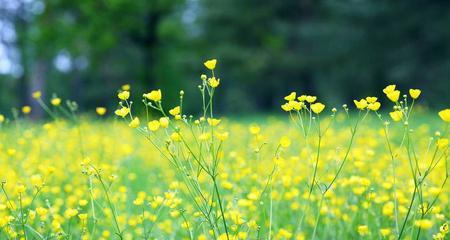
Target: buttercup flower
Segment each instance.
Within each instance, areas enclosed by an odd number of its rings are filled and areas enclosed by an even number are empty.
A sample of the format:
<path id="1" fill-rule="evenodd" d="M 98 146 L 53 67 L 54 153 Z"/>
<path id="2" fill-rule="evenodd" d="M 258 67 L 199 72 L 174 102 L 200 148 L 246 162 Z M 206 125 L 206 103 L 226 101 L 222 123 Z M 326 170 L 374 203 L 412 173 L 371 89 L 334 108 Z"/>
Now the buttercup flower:
<path id="1" fill-rule="evenodd" d="M 130 127 L 132 128 L 136 128 L 140 125 L 140 121 L 138 117 L 135 117 L 129 124 Z"/>
<path id="2" fill-rule="evenodd" d="M 325 107 L 325 105 L 321 103 L 316 103 L 314 104 L 313 104 L 310 106 L 312 111 L 317 114 L 321 113 Z"/>
<path id="3" fill-rule="evenodd" d="M 402 112 L 398 110 L 394 111 L 389 113 L 391 118 L 395 121 L 397 122 L 401 120 L 403 116 Z"/>
<path id="4" fill-rule="evenodd" d="M 386 95 L 388 98 L 389 99 L 393 102 L 397 102 L 399 98 L 400 94 L 400 91 L 399 90 L 395 90 L 393 91 L 386 94 Z"/>
<path id="5" fill-rule="evenodd" d="M 409 89 L 409 93 L 410 95 L 413 99 L 417 99 L 420 95 L 421 94 L 421 90 L 417 89 Z"/>
<path id="6" fill-rule="evenodd" d="M 155 101 L 156 102 L 161 100 L 162 98 L 162 94 L 160 89 L 156 90 L 154 90 L 149 93 L 145 94 L 144 93 L 144 97 L 152 101 Z"/>
<path id="7" fill-rule="evenodd" d="M 212 60 L 208 60 L 204 62 L 205 67 L 206 67 L 210 70 L 214 70 L 216 66 L 217 60 L 215 59 L 210 59 Z"/>
<path id="8" fill-rule="evenodd" d="M 380 110 L 378 109 L 382 106 L 381 105 L 379 102 L 375 102 L 373 103 L 369 103 L 367 107 L 369 109 L 373 111 L 375 111 Z"/>
<path id="9" fill-rule="evenodd" d="M 121 100 L 125 100 L 129 99 L 130 93 L 129 91 L 123 91 L 119 93 L 118 94 L 118 98 Z"/>
<path id="10" fill-rule="evenodd" d="M 106 113 L 107 109 L 104 107 L 97 107 L 96 109 L 96 113 L 101 116 L 102 116 Z"/>
<path id="11" fill-rule="evenodd" d="M 172 116 L 176 116 L 180 114 L 181 109 L 180 106 L 177 106 L 169 110 L 169 112 Z"/>
<path id="12" fill-rule="evenodd" d="M 61 103 L 61 99 L 59 98 L 52 98 L 51 100 L 51 104 L 54 106 L 59 106 Z"/>
<path id="13" fill-rule="evenodd" d="M 152 131 L 157 131 L 159 128 L 161 124 L 160 123 L 158 120 L 154 120 L 149 122 L 148 123 L 147 125 L 149 130 Z"/>
<path id="14" fill-rule="evenodd" d="M 366 108 L 368 104 L 366 103 L 368 102 L 364 99 L 359 100 L 361 101 L 354 100 L 354 103 L 358 109 L 362 110 Z"/>
<path id="15" fill-rule="evenodd" d="M 122 108 L 115 111 L 115 114 L 121 117 L 124 117 L 128 115 L 130 111 L 130 109 L 126 107 L 122 107 Z"/>
<path id="16" fill-rule="evenodd" d="M 40 92 L 42 91 L 36 91 L 32 93 L 32 97 L 35 99 L 37 99 L 41 98 L 42 93 Z"/>
<path id="17" fill-rule="evenodd" d="M 394 91 L 396 87 L 396 85 L 389 85 L 383 89 L 383 91 L 386 95 Z"/>
<path id="18" fill-rule="evenodd" d="M 441 110 L 438 114 L 443 121 L 446 122 L 450 122 L 450 109 L 443 109 L 445 110 Z"/>
<path id="19" fill-rule="evenodd" d="M 22 112 L 25 114 L 29 114 L 31 111 L 32 110 L 30 106 L 23 106 L 22 108 Z"/>
<path id="20" fill-rule="evenodd" d="M 295 100 L 296 96 L 296 92 L 291 92 L 289 95 L 284 97 L 284 99 L 288 101 L 292 101 Z"/>
<path id="21" fill-rule="evenodd" d="M 208 118 L 207 121 L 210 126 L 217 126 L 221 121 L 220 119 L 210 118 Z"/>
<path id="22" fill-rule="evenodd" d="M 209 78 L 208 83 L 212 88 L 216 88 L 218 87 L 220 83 L 220 79 L 216 79 L 215 77 L 211 77 L 213 78 Z"/>

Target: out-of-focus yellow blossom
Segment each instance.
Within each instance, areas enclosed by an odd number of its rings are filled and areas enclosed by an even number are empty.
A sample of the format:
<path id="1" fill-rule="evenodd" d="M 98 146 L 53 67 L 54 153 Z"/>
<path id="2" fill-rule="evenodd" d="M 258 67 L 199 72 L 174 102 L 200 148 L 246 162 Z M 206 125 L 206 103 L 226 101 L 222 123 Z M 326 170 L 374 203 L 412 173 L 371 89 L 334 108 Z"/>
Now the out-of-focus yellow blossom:
<path id="1" fill-rule="evenodd" d="M 443 109 L 445 110 L 441 110 L 438 114 L 443 121 L 446 122 L 450 122 L 450 109 Z"/>
<path id="2" fill-rule="evenodd" d="M 56 97 L 51 99 L 51 104 L 54 106 L 59 106 L 61 103 L 61 99 Z"/>
<path id="3" fill-rule="evenodd" d="M 313 103 L 315 104 L 311 104 L 311 106 L 310 106 L 312 111 L 317 114 L 319 114 L 324 110 L 325 106 L 324 104 L 320 103 Z"/>
<path id="4" fill-rule="evenodd" d="M 449 142 L 450 141 L 446 138 L 440 138 L 442 139 L 438 139 L 436 143 L 439 149 L 440 148 L 444 148 L 448 146 Z"/>
<path id="5" fill-rule="evenodd" d="M 32 97 L 35 99 L 40 99 L 42 95 L 41 91 L 36 91 L 32 93 Z"/>
<path id="6" fill-rule="evenodd" d="M 417 99 L 420 95 L 421 94 L 421 90 L 419 89 L 409 89 L 409 93 L 410 95 L 413 99 Z"/>
<path id="7" fill-rule="evenodd" d="M 25 114 L 29 114 L 31 112 L 32 108 L 29 106 L 23 106 L 22 108 L 22 112 Z"/>
<path id="8" fill-rule="evenodd" d="M 0 123 L 2 123 L 6 120 L 5 119 L 4 115 L 0 114 Z"/>
<path id="9" fill-rule="evenodd" d="M 159 120 L 160 126 L 164 128 L 168 128 L 170 121 L 168 117 L 161 117 Z"/>
<path id="10" fill-rule="evenodd" d="M 210 118 L 208 118 L 207 121 L 210 126 L 217 126 L 221 121 L 220 119 Z"/>
<path id="11" fill-rule="evenodd" d="M 125 91 L 129 91 L 131 88 L 130 84 L 125 84 L 121 86 L 121 90 Z"/>
<path id="12" fill-rule="evenodd" d="M 159 128 L 161 124 L 160 123 L 158 120 L 154 120 L 149 122 L 148 123 L 147 125 L 149 130 L 152 131 L 157 131 Z"/>
<path id="13" fill-rule="evenodd" d="M 204 62 L 205 67 L 209 69 L 210 70 L 214 70 L 216 66 L 217 62 L 217 60 L 215 59 L 210 59 L 212 60 L 208 60 Z"/>
<path id="14" fill-rule="evenodd" d="M 106 114 L 107 109 L 104 107 L 96 107 L 96 113 L 100 116 L 102 116 Z"/>
<path id="15" fill-rule="evenodd" d="M 357 231 L 360 236 L 365 236 L 369 234 L 369 232 L 370 234 L 369 229 L 367 225 L 360 225 L 357 227 Z"/>
<path id="16" fill-rule="evenodd" d="M 284 148 L 288 148 L 291 144 L 291 140 L 286 136 L 283 136 L 280 140 L 279 142 L 280 146 Z"/>
<path id="17" fill-rule="evenodd" d="M 431 220 L 427 219 L 419 219 L 414 221 L 414 225 L 418 227 L 419 228 L 426 230 L 431 228 L 433 226 L 433 222 Z"/>

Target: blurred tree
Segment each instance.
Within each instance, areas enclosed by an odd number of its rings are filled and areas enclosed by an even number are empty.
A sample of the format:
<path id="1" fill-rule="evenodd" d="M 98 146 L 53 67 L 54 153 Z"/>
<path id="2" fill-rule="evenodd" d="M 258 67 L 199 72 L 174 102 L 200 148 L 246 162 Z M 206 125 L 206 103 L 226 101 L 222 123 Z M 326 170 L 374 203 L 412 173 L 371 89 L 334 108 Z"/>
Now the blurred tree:
<path id="1" fill-rule="evenodd" d="M 325 0 L 321 1 L 300 0 L 271 1 L 241 0 L 213 1 L 209 0 L 134 0 L 71 1 L 65 0 L 0 0 L 0 29 L 8 29 L 4 23 L 10 23 L 16 37 L 5 39 L 7 30 L 0 30 L 0 59 L 3 46 L 11 52 L 10 57 L 17 65 L 13 73 L 0 75 L 0 107 L 27 103 L 31 90 L 41 89 L 78 100 L 85 109 L 100 105 L 111 106 L 114 92 L 121 84 L 130 83 L 137 94 L 154 88 L 162 88 L 171 106 L 177 99 L 178 90 L 185 89 L 188 96 L 196 94 L 199 75 L 204 69 L 200 62 L 213 57 L 219 58 L 218 73 L 222 79 L 219 106 L 220 110 L 237 112 L 279 109 L 283 96 L 294 90 L 303 93 L 318 95 L 322 100 L 338 105 L 366 95 L 379 95 L 382 88 L 389 83 L 397 83 L 402 87 L 423 88 L 424 97 L 432 107 L 441 107 L 449 102 L 450 50 L 450 1 L 390 1 L 386 0 L 342 1 Z M 196 102 L 189 97 L 185 106 L 190 111 Z M 140 96 L 135 94 L 137 102 Z"/>

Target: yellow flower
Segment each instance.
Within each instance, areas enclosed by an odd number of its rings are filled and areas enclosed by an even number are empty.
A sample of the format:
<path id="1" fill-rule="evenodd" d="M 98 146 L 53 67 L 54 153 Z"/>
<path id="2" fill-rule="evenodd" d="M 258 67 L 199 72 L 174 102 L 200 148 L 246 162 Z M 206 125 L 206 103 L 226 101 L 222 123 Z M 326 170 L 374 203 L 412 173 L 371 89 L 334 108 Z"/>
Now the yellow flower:
<path id="1" fill-rule="evenodd" d="M 291 92 L 289 95 L 284 97 L 284 99 L 288 101 L 292 101 L 295 100 L 296 96 L 296 92 Z"/>
<path id="2" fill-rule="evenodd" d="M 134 128 L 135 128 L 139 127 L 140 123 L 140 121 L 138 117 L 136 117 L 129 123 L 129 127 Z"/>
<path id="3" fill-rule="evenodd" d="M 421 90 L 417 89 L 409 89 L 409 93 L 410 95 L 413 99 L 417 99 L 420 95 L 421 94 Z"/>
<path id="4" fill-rule="evenodd" d="M 124 117 L 128 115 L 130 111 L 130 109 L 126 107 L 122 107 L 121 109 L 117 109 L 115 112 L 115 114 L 119 116 Z"/>
<path id="5" fill-rule="evenodd" d="M 78 210 L 70 208 L 68 209 L 64 212 L 64 216 L 67 218 L 71 218 L 77 215 L 78 214 Z"/>
<path id="6" fill-rule="evenodd" d="M 15 189 L 16 193 L 21 194 L 23 194 L 26 190 L 26 189 L 25 185 L 21 184 L 18 184 Z"/>
<path id="7" fill-rule="evenodd" d="M 85 221 L 87 219 L 88 215 L 85 213 L 81 214 L 78 215 L 78 216 L 81 221 Z"/>
<path id="8" fill-rule="evenodd" d="M 100 116 L 102 116 L 106 113 L 107 109 L 104 107 L 97 107 L 96 109 L 96 113 Z"/>
<path id="9" fill-rule="evenodd" d="M 152 90 L 150 93 L 144 94 L 144 97 L 152 101 L 155 101 L 156 102 L 161 100 L 162 98 L 162 94 L 160 89 L 156 90 Z"/>
<path id="10" fill-rule="evenodd" d="M 403 116 L 402 112 L 398 110 L 394 111 L 389 113 L 391 118 L 395 121 L 397 122 L 401 120 Z"/>
<path id="11" fill-rule="evenodd" d="M 443 110 L 438 113 L 441 118 L 444 122 L 450 122 L 450 109 L 445 109 Z"/>
<path id="12" fill-rule="evenodd" d="M 367 107 L 369 109 L 373 111 L 375 111 L 380 110 L 378 109 L 382 106 L 381 105 L 379 102 L 375 102 L 373 103 L 369 103 Z"/>
<path id="13" fill-rule="evenodd" d="M 442 139 L 438 139 L 436 143 L 437 147 L 441 149 L 446 147 L 447 145 L 448 147 L 449 141 L 447 138 L 440 138 Z"/>
<path id="14" fill-rule="evenodd" d="M 252 124 L 249 128 L 249 132 L 253 135 L 255 135 L 259 133 L 260 131 L 260 127 L 257 125 Z"/>
<path id="15" fill-rule="evenodd" d="M 173 133 L 172 133 L 170 137 L 172 141 L 173 141 L 177 142 L 181 140 L 181 136 L 176 132 L 175 132 Z"/>
<path id="16" fill-rule="evenodd" d="M 380 229 L 380 234 L 384 237 L 386 237 L 391 234 L 391 229 L 387 228 L 384 228 Z"/>
<path id="17" fill-rule="evenodd" d="M 32 97 L 35 99 L 37 99 L 41 98 L 42 94 L 41 91 L 36 91 L 32 93 Z"/>
<path id="18" fill-rule="evenodd" d="M 228 132 L 225 132 L 221 133 L 216 133 L 217 140 L 218 139 L 221 141 L 226 141 L 224 140 L 228 139 L 229 134 Z"/>
<path id="19" fill-rule="evenodd" d="M 433 226 L 433 222 L 431 220 L 427 219 L 419 219 L 414 222 L 414 225 L 422 229 L 426 229 L 425 230 L 429 229 Z"/>
<path id="20" fill-rule="evenodd" d="M 369 103 L 375 103 L 377 101 L 377 97 L 366 97 L 366 101 Z"/>
<path id="21" fill-rule="evenodd" d="M 125 100 L 129 99 L 130 95 L 130 92 L 128 91 L 123 91 L 119 93 L 118 94 L 118 98 L 121 100 Z"/>
<path id="22" fill-rule="evenodd" d="M 168 128 L 169 124 L 169 118 L 165 117 L 161 117 L 159 120 L 160 126 L 164 128 Z"/>
<path id="23" fill-rule="evenodd" d="M 210 126 L 217 126 L 221 121 L 220 119 L 210 118 L 208 118 L 207 121 Z"/>
<path id="24" fill-rule="evenodd" d="M 393 102 L 397 102 L 399 98 L 400 94 L 400 91 L 398 90 L 394 90 L 394 91 L 387 93 L 386 96 Z"/>
<path id="25" fill-rule="evenodd" d="M 293 101 L 289 101 L 288 104 L 294 109 L 298 111 L 299 110 L 301 110 L 304 105 L 304 103 L 302 102 Z"/>
<path id="26" fill-rule="evenodd" d="M 214 77 L 208 79 L 208 84 L 213 88 L 214 88 L 218 87 L 220 83 L 220 79 L 217 79 Z"/>
<path id="27" fill-rule="evenodd" d="M 281 107 L 284 111 L 288 112 L 292 110 L 293 108 L 294 107 L 290 104 L 288 103 L 284 103 L 286 104 L 281 105 Z"/>
<path id="28" fill-rule="evenodd" d="M 325 107 L 325 105 L 319 102 L 314 104 L 313 104 L 310 106 L 312 111 L 317 114 L 321 113 Z"/>
<path id="29" fill-rule="evenodd" d="M 175 107 L 169 110 L 169 113 L 173 116 L 179 115 L 181 110 L 180 106 L 176 106 L 178 107 Z"/>
<path id="30" fill-rule="evenodd" d="M 302 102 L 306 101 L 307 96 L 306 95 L 302 95 L 297 98 L 297 99 Z"/>
<path id="31" fill-rule="evenodd" d="M 369 234 L 369 229 L 367 225 L 360 225 L 357 227 L 357 231 L 359 235 L 364 236 Z"/>
<path id="32" fill-rule="evenodd" d="M 315 96 L 306 96 L 305 100 L 309 103 L 312 103 L 316 101 L 317 97 Z"/>
<path id="33" fill-rule="evenodd" d="M 395 90 L 396 86 L 397 85 L 389 85 L 383 89 L 383 92 L 387 95 L 389 93 L 393 92 Z"/>
<path id="34" fill-rule="evenodd" d="M 358 109 L 362 110 L 366 108 L 368 104 L 366 103 L 368 102 L 364 99 L 359 100 L 361 101 L 354 100 L 354 103 Z"/>
<path id="35" fill-rule="evenodd" d="M 212 60 L 208 60 L 204 62 L 205 67 L 206 67 L 210 70 L 214 70 L 216 65 L 217 61 L 216 59 L 210 59 Z"/>
<path id="36" fill-rule="evenodd" d="M 286 136 L 283 136 L 280 140 L 279 145 L 280 143 L 280 146 L 284 148 L 288 148 L 291 144 L 291 140 Z"/>
<path id="37" fill-rule="evenodd" d="M 159 128 L 161 124 L 160 123 L 158 120 L 154 120 L 149 122 L 148 123 L 147 125 L 149 130 L 152 131 L 157 131 Z"/>
<path id="38" fill-rule="evenodd" d="M 131 88 L 129 84 L 125 84 L 121 86 L 121 89 L 124 91 L 129 91 L 130 89 Z"/>
<path id="39" fill-rule="evenodd" d="M 61 99 L 59 98 L 52 98 L 51 100 L 51 104 L 54 106 L 59 106 L 61 103 Z"/>
<path id="40" fill-rule="evenodd" d="M 5 119 L 4 115 L 0 114 L 0 123 L 4 122 L 5 120 Z"/>
<path id="41" fill-rule="evenodd" d="M 31 111 L 32 110 L 30 106 L 23 106 L 22 108 L 22 112 L 25 114 L 29 114 Z"/>

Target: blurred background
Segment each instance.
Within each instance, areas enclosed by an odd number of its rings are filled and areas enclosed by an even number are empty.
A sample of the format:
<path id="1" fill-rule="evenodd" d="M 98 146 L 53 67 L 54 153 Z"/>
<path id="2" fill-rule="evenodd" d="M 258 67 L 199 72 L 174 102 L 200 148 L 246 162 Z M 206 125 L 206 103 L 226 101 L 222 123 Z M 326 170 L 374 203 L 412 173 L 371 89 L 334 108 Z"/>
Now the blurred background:
<path id="1" fill-rule="evenodd" d="M 117 105 L 116 91 L 121 85 L 129 83 L 138 102 L 143 93 L 160 87 L 168 104 L 176 104 L 179 90 L 185 89 L 187 109 L 194 112 L 200 99 L 197 86 L 200 82 L 200 74 L 205 73 L 203 62 L 211 58 L 218 58 L 217 72 L 221 79 L 217 102 L 219 110 L 226 113 L 263 112 L 279 111 L 283 96 L 292 91 L 316 95 L 324 102 L 337 106 L 367 95 L 381 95 L 381 90 L 386 84 L 395 83 L 402 89 L 421 88 L 423 92 L 423 103 L 432 108 L 448 107 L 450 83 L 450 1 L 388 0 L 354 0 L 350 1 L 320 0 L 285 0 L 281 1 L 235 0 L 217 1 L 202 0 L 0 0 L 0 112 L 10 111 L 11 107 L 32 104 L 31 92 L 41 90 L 48 99 L 55 93 L 63 99 L 69 98 L 78 102 L 82 110 L 90 111 L 98 105 L 113 108 Z"/>

